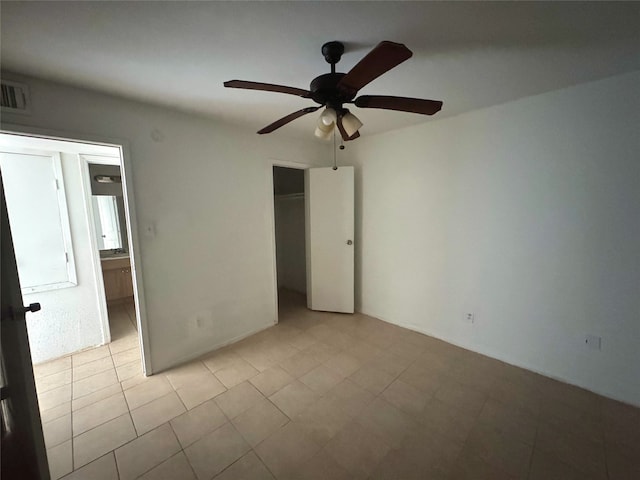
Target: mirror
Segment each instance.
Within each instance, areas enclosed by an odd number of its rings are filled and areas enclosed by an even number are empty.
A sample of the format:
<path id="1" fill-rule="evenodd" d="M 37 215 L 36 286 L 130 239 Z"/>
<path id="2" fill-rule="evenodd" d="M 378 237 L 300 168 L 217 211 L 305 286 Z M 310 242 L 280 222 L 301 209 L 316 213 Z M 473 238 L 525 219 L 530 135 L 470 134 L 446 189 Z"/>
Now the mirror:
<path id="1" fill-rule="evenodd" d="M 123 245 L 124 231 L 124 225 L 121 219 L 121 212 L 119 204 L 121 197 L 102 195 L 98 196 L 94 195 L 92 201 L 94 213 L 94 218 L 99 251 L 110 250 L 125 252 L 125 246 Z"/>

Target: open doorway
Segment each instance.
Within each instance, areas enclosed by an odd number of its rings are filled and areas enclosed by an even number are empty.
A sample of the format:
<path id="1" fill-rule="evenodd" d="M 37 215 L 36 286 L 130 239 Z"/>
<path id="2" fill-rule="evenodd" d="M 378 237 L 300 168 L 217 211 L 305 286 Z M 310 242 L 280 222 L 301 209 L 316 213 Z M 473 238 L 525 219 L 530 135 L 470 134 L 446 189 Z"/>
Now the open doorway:
<path id="1" fill-rule="evenodd" d="M 127 236 L 127 219 L 121 168 L 119 158 L 97 155 L 81 154 L 80 158 L 87 166 L 90 189 L 90 202 L 97 249 L 99 253 L 104 293 L 106 298 L 111 342 L 110 351 L 117 353 L 132 350 L 128 357 L 136 357 L 132 349 L 136 347 L 138 323 L 135 310 L 133 281 L 131 269 L 130 248 Z M 124 362 L 118 357 L 116 368 L 131 362 Z M 118 376 L 122 380 L 129 376 L 120 371 Z M 137 372 L 132 364 L 129 368 L 131 374 Z"/>
<path id="2" fill-rule="evenodd" d="M 126 350 L 137 349 L 135 356 L 131 350 L 129 357 L 113 359 L 115 368 L 126 363 L 127 358 L 136 356 L 137 365 L 130 367 L 131 372 L 142 373 L 137 331 L 138 327 L 127 224 L 128 213 L 123 182 L 121 150 L 115 146 L 1 133 L 0 138 L 0 160 L 24 303 L 38 302 L 43 306 L 38 318 L 28 323 L 31 353 L 34 364 L 39 365 L 60 359 L 62 364 L 69 361 L 65 357 L 76 355 L 80 364 L 80 352 L 104 345 L 103 352 L 121 353 Z M 97 351 L 84 356 L 92 361 L 99 358 Z M 120 380 L 127 375 L 118 373 Z"/>
<path id="3" fill-rule="evenodd" d="M 42 309 L 26 319 L 41 422 L 52 478 L 60 478 L 82 463 L 83 448 L 91 449 L 95 443 L 82 440 L 88 433 L 117 417 L 126 406 L 122 389 L 141 381 L 144 375 L 140 321 L 140 303 L 132 272 L 135 264 L 131 244 L 131 220 L 125 187 L 121 148 L 117 146 L 0 133 L 0 164 L 23 301 L 25 305 L 38 302 Z M 117 270 L 116 294 L 109 293 L 109 270 Z M 108 189 L 95 191 L 94 183 Z"/>
<path id="4" fill-rule="evenodd" d="M 288 312 L 305 307 L 307 303 L 306 294 L 307 290 L 305 244 L 305 186 L 303 169 L 278 166 L 273 166 L 274 209 L 278 303 L 278 315 L 279 319 L 286 318 Z"/>

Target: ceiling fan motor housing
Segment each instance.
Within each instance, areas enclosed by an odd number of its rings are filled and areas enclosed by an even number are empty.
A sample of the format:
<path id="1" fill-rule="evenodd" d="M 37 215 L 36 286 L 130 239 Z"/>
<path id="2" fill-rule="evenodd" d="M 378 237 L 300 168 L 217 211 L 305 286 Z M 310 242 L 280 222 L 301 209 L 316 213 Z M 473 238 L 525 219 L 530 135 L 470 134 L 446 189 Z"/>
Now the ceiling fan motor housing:
<path id="1" fill-rule="evenodd" d="M 310 86 L 311 98 L 317 103 L 338 110 L 342 109 L 342 104 L 353 100 L 356 94 L 351 94 L 338 88 L 337 85 L 345 75 L 344 73 L 328 73 L 319 76 L 312 80 Z"/>
<path id="2" fill-rule="evenodd" d="M 333 41 L 323 44 L 321 51 L 326 61 L 331 64 L 331 73 L 326 74 L 319 76 L 313 80 L 310 85 L 311 98 L 317 103 L 323 105 L 341 112 L 343 103 L 352 101 L 355 96 L 355 91 L 352 95 L 338 88 L 338 83 L 346 74 L 335 72 L 335 64 L 339 62 L 345 49 L 344 44 L 338 41 Z"/>

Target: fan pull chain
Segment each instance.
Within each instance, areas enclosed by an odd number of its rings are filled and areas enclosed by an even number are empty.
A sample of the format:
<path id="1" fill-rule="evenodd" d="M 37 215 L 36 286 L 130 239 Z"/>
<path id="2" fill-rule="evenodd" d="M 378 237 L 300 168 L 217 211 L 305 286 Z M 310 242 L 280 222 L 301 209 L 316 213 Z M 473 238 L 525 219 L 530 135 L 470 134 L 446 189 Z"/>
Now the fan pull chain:
<path id="1" fill-rule="evenodd" d="M 337 170 L 338 169 L 337 165 L 337 161 L 336 142 L 336 133 L 334 128 L 333 133 L 333 157 L 334 159 L 333 170 Z"/>

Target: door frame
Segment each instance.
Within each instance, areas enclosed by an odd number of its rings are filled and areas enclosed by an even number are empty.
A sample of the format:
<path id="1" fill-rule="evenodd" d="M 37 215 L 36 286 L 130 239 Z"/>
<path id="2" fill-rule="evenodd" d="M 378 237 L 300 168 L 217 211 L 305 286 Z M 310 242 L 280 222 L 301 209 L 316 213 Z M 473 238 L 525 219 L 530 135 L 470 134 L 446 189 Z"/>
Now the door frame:
<path id="1" fill-rule="evenodd" d="M 85 216 L 89 226 L 91 247 L 91 253 L 94 270 L 94 274 L 98 287 L 102 285 L 104 288 L 98 288 L 99 306 L 103 320 L 101 324 L 103 338 L 105 342 L 111 343 L 111 334 L 108 315 L 108 311 L 100 253 L 98 245 L 93 208 L 91 201 L 91 180 L 87 160 L 83 158 L 83 154 L 78 154 L 78 160 L 80 165 L 82 186 L 84 194 Z"/>
<path id="2" fill-rule="evenodd" d="M 153 374 L 148 327 L 148 322 L 144 292 L 142 267 L 141 262 L 139 229 L 136 212 L 133 183 L 133 171 L 129 143 L 126 139 L 116 138 L 78 132 L 61 131 L 8 123 L 3 123 L 0 133 L 51 140 L 100 145 L 114 147 L 120 150 L 120 160 L 122 169 L 124 201 L 126 209 L 127 223 L 127 234 L 132 274 L 135 308 L 138 325 L 138 337 L 142 360 L 143 374 L 148 376 Z M 101 279 L 101 265 L 98 258 L 93 260 L 97 276 Z M 101 296 L 104 297 L 104 289 Z"/>
<path id="3" fill-rule="evenodd" d="M 273 288 L 274 302 L 274 324 L 279 323 L 278 298 L 277 264 L 276 241 L 275 214 L 275 205 L 274 184 L 273 167 L 283 167 L 301 170 L 305 170 L 313 167 L 312 165 L 296 162 L 287 161 L 275 159 L 271 159 L 268 163 L 269 172 L 268 176 L 268 189 L 269 199 L 267 203 L 269 210 L 270 226 L 271 232 L 270 236 L 272 244 L 271 246 L 272 250 Z"/>

